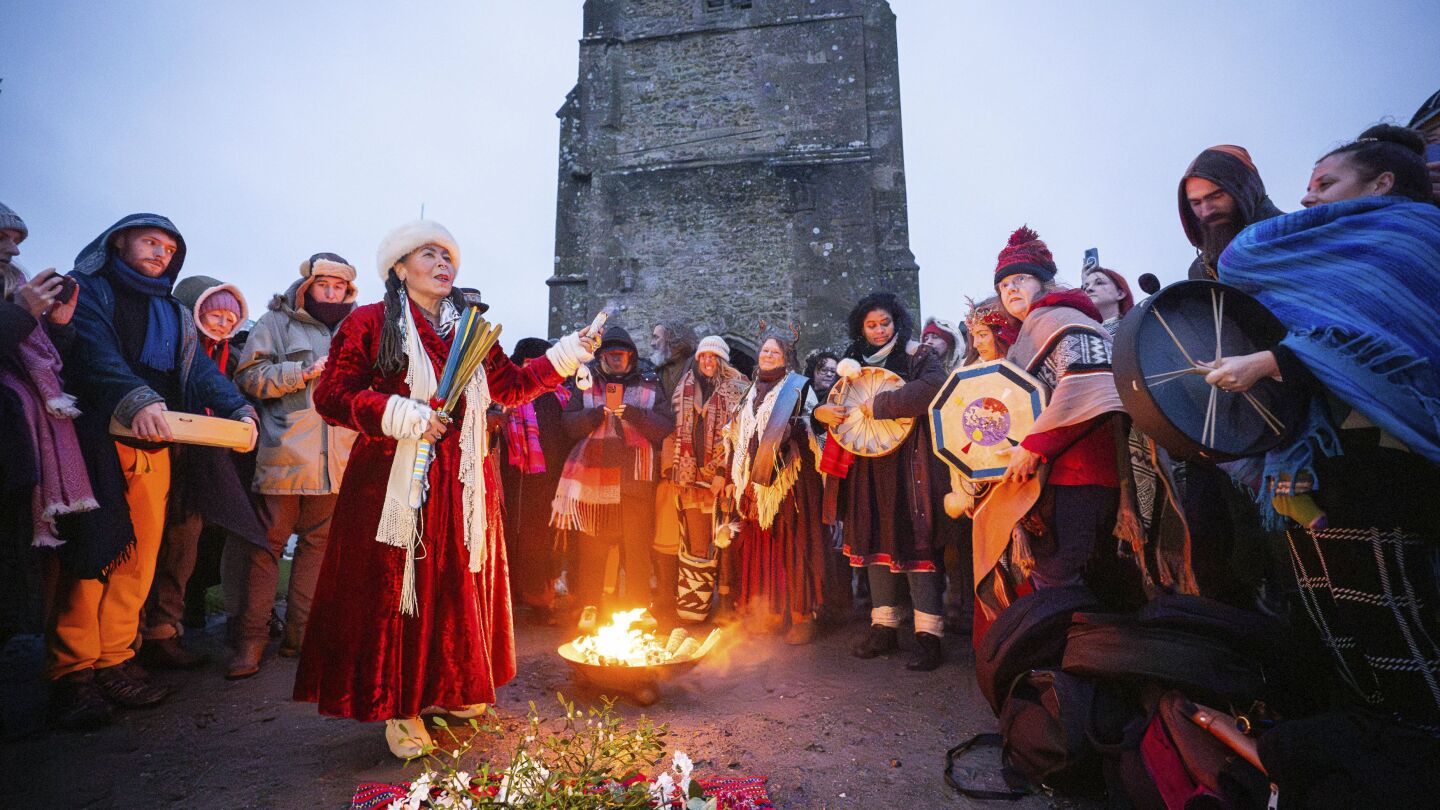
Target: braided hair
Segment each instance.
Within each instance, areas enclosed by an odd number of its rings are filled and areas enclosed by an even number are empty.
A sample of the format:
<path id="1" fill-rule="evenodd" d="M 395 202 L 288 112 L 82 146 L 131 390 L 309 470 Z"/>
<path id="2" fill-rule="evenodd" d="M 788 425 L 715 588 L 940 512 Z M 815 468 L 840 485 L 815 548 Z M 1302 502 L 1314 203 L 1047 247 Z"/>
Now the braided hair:
<path id="1" fill-rule="evenodd" d="M 408 300 L 404 286 L 393 267 L 387 273 L 385 284 L 383 323 L 379 348 L 374 367 L 382 376 L 394 376 L 406 371 L 408 360 L 403 329 L 404 313 L 403 307 Z M 460 288 L 453 288 L 448 297 L 459 313 L 469 306 Z"/>

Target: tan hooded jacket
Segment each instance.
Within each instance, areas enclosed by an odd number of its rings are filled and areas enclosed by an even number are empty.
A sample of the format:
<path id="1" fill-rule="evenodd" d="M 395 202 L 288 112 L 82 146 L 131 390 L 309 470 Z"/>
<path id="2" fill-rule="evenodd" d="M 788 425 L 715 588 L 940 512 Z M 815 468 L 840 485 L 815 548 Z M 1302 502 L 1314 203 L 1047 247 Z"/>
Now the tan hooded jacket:
<path id="1" fill-rule="evenodd" d="M 325 325 L 304 310 L 305 291 L 314 277 L 298 279 L 284 294 L 276 295 L 251 332 L 234 379 L 240 390 L 260 403 L 260 417 L 257 462 L 253 490 L 263 494 L 292 495 L 325 495 L 338 493 L 356 432 L 326 424 L 316 411 L 312 399 L 315 380 L 304 381 L 303 370 L 328 354 L 332 334 Z M 352 280 L 344 303 L 353 303 L 357 294 Z"/>

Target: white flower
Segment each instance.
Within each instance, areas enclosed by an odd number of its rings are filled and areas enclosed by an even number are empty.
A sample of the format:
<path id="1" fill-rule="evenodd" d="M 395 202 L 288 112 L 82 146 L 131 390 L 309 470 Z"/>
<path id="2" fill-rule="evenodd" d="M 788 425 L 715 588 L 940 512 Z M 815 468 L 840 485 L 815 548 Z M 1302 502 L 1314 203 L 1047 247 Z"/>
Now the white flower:
<path id="1" fill-rule="evenodd" d="M 655 779 L 651 789 L 651 795 L 663 808 L 672 799 L 674 790 L 674 781 L 669 772 L 663 772 Z"/>
<path id="2" fill-rule="evenodd" d="M 682 795 L 688 796 L 693 768 L 693 763 L 690 757 L 682 751 L 677 750 L 672 754 L 673 768 L 679 776 L 678 782 Z"/>

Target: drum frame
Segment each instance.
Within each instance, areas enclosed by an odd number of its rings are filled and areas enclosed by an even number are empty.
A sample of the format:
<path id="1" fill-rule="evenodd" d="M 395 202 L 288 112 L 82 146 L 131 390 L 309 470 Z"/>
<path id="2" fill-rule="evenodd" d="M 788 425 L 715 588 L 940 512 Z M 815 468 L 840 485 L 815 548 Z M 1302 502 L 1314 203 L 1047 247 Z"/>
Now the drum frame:
<path id="1" fill-rule="evenodd" d="M 1205 373 L 1196 363 L 1212 359 L 1223 339 L 1222 320 L 1227 299 L 1233 308 L 1240 301 L 1255 323 L 1245 328 L 1245 335 L 1263 351 L 1278 344 L 1287 334 L 1285 326 L 1259 302 L 1241 290 L 1215 281 L 1197 280 L 1172 283 L 1136 305 L 1120 322 L 1113 345 L 1112 364 L 1118 394 L 1135 425 L 1178 460 L 1202 459 L 1216 464 L 1262 454 L 1281 445 L 1294 433 L 1301 419 L 1293 413 L 1283 413 L 1278 416 L 1249 392 L 1233 392 L 1211 387 L 1207 414 L 1208 422 L 1199 441 L 1179 427 L 1160 407 L 1150 387 L 1168 383 L 1186 375 Z M 1179 293 L 1190 293 L 1206 288 L 1210 289 L 1215 308 L 1216 348 L 1207 350 L 1205 357 L 1194 357 L 1175 334 L 1157 306 Z M 1222 427 L 1216 423 L 1217 403 L 1225 396 L 1244 398 L 1271 431 L 1267 441 L 1259 443 L 1254 450 L 1241 454 L 1221 450 L 1210 445 Z M 1157 370 L 1143 368 L 1137 350 L 1141 329 L 1151 313 L 1191 364 L 1189 368 Z"/>
<path id="2" fill-rule="evenodd" d="M 941 411 L 944 405 L 960 382 L 982 374 L 992 373 L 991 369 L 1000 368 L 999 373 L 1023 389 L 1028 389 L 1032 410 L 1037 418 L 1046 406 L 1048 398 L 1043 386 L 1038 380 L 1010 361 L 1000 359 L 959 368 L 952 372 L 933 399 L 929 408 L 929 418 L 932 434 L 932 452 L 963 477 L 975 483 L 986 483 L 1001 480 L 1006 470 L 1005 466 L 973 469 L 957 455 L 944 447 Z"/>

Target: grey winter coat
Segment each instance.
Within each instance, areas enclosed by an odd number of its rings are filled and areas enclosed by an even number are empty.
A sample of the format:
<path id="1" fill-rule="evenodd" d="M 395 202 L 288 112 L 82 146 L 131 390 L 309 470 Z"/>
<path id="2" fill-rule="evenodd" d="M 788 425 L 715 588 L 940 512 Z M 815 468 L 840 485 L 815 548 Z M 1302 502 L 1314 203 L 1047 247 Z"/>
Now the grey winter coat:
<path id="1" fill-rule="evenodd" d="M 251 332 L 234 379 L 240 389 L 260 403 L 260 425 L 257 462 L 253 489 L 261 494 L 322 495 L 338 493 L 356 432 L 327 424 L 315 410 L 312 398 L 315 380 L 304 381 L 303 370 L 329 353 L 331 330 L 304 310 L 304 292 L 311 279 L 299 279 L 283 294 L 275 296 Z M 348 300 L 353 304 L 353 287 Z"/>

